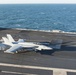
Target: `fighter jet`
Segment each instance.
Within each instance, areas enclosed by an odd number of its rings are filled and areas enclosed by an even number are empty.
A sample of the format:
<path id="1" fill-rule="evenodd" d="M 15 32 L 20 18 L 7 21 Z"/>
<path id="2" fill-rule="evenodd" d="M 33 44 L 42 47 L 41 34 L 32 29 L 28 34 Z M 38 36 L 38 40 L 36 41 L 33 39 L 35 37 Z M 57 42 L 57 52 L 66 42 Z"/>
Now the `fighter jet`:
<path id="1" fill-rule="evenodd" d="M 41 50 L 39 51 L 44 50 L 52 50 L 52 48 L 41 44 L 39 44 L 32 42 L 27 42 L 23 39 L 20 39 L 17 41 L 16 42 L 10 34 L 7 34 L 7 37 L 2 37 L 3 41 L 4 42 L 2 43 L 11 47 L 3 52 L 6 53 L 13 53 L 11 54 L 17 53 L 22 50 L 31 51 L 35 50 L 33 51 Z"/>

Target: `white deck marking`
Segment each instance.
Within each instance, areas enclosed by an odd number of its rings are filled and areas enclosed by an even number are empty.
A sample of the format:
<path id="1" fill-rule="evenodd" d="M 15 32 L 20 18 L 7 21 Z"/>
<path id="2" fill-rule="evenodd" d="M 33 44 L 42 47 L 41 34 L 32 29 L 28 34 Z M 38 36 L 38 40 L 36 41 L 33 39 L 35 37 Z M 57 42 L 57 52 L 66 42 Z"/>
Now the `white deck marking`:
<path id="1" fill-rule="evenodd" d="M 56 68 L 44 67 L 34 66 L 24 65 L 20 65 L 12 64 L 4 63 L 0 63 L 0 66 L 13 67 L 19 68 L 23 68 L 34 69 L 47 70 L 61 70 L 59 71 L 63 70 L 61 71 L 72 72 L 76 72 L 76 70 L 70 69 L 68 69 Z"/>
<path id="2" fill-rule="evenodd" d="M 1 71 L 2 73 L 6 73 L 15 74 L 26 75 L 36 75 L 38 74 L 34 74 L 24 73 L 17 72 L 7 71 Z"/>
<path id="3" fill-rule="evenodd" d="M 53 75 L 67 75 L 67 72 L 62 70 L 53 70 Z"/>

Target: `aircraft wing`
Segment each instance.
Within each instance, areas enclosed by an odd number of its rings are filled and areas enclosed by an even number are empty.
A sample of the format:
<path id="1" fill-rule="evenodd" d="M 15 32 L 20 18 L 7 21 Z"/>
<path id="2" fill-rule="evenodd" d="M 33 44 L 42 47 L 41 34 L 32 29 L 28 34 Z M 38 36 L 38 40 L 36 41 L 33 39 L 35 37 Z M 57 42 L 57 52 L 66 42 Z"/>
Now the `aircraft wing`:
<path id="1" fill-rule="evenodd" d="M 7 50 L 3 52 L 8 53 L 13 53 L 19 50 L 20 49 L 22 49 L 22 46 L 18 45 L 15 45 L 13 46 Z"/>

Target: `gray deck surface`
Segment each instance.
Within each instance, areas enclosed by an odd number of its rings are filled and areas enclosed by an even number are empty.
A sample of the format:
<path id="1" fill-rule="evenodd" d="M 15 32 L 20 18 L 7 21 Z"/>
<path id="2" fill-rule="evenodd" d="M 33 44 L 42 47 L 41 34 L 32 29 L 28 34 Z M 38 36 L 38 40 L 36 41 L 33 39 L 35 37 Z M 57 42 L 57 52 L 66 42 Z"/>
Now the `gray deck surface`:
<path id="1" fill-rule="evenodd" d="M 69 69 L 74 70 L 76 71 L 76 34 L 60 33 L 45 32 L 35 31 L 21 30 L 17 30 L 5 29 L 3 30 L 4 29 L 0 30 L 0 40 L 1 38 L 1 37 L 7 35 L 5 34 L 10 33 L 15 39 L 16 40 L 20 38 L 26 39 L 27 41 L 40 42 L 51 42 L 51 40 L 58 39 L 62 39 L 63 41 L 61 48 L 62 49 L 56 50 L 58 49 L 55 49 L 51 51 L 44 51 L 30 52 L 15 54 L 7 54 L 2 52 L 4 51 L 0 51 L 0 64 L 2 63 L 5 64 L 5 63 L 8 64 L 21 65 L 25 65 L 39 67 L 57 68 L 62 69 Z M 53 75 L 53 70 L 36 69 L 32 68 L 25 68 L 8 66 L 4 66 L 0 65 L 0 72 L 1 70 L 0 75 Z M 76 75 L 76 72 L 66 72 L 68 73 L 65 75 Z M 56 74 L 59 75 L 61 74 Z"/>

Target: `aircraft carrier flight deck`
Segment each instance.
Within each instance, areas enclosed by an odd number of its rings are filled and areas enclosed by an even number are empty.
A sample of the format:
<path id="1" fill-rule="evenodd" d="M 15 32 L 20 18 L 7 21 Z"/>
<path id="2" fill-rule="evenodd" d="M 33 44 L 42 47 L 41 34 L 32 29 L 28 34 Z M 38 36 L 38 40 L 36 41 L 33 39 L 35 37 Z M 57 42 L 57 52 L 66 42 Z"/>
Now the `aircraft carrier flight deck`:
<path id="1" fill-rule="evenodd" d="M 42 51 L 38 51 L 34 52 L 36 51 L 23 52 L 16 54 L 14 54 L 4 53 L 1 49 L 0 54 L 0 75 L 76 75 L 76 35 L 75 33 L 59 32 L 48 32 L 40 31 L 24 30 L 10 29 L 2 28 L 4 29 L 0 29 L 0 39 L 4 36 L 6 36 L 6 34 L 11 34 L 15 40 L 18 40 L 19 38 L 26 39 L 27 42 L 35 42 L 42 43 L 44 42 L 53 43 L 53 40 L 57 40 L 59 39 L 63 40 L 62 45 L 61 43 L 61 47 L 60 49 L 46 50 Z"/>

